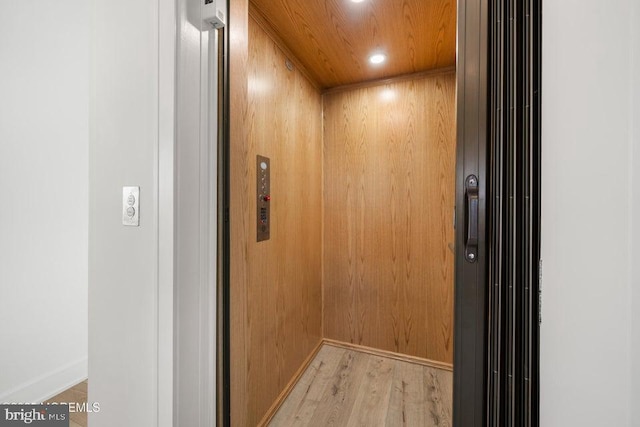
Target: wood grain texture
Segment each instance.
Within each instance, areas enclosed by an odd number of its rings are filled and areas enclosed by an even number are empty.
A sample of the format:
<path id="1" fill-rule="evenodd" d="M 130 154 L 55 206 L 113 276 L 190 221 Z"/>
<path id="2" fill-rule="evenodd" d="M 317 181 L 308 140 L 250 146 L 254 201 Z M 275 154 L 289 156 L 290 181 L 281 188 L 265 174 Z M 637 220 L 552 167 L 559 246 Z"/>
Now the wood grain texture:
<path id="1" fill-rule="evenodd" d="M 384 85 L 328 94 L 324 96 L 324 298 L 324 337 L 451 364 L 453 353 L 453 254 L 447 247 L 454 240 L 453 219 L 455 184 L 455 74 L 447 73 Z"/>
<path id="2" fill-rule="evenodd" d="M 247 282 L 248 250 L 252 237 L 256 235 L 251 233 L 251 213 L 249 199 L 252 181 L 249 166 L 255 162 L 249 156 L 247 116 L 248 112 L 248 0 L 235 0 L 230 2 L 229 18 L 230 76 L 230 177 L 230 272 L 230 388 L 231 424 L 235 426 L 247 426 L 247 373 L 248 367 L 247 344 Z"/>
<path id="3" fill-rule="evenodd" d="M 369 357 L 365 354 L 346 350 L 337 367 L 336 371 L 330 381 L 329 393 L 325 393 L 322 397 L 316 409 L 312 418 L 311 424 L 322 426 L 344 426 L 348 421 L 351 414 L 351 410 L 356 402 L 361 383 L 367 374 L 367 364 Z"/>
<path id="4" fill-rule="evenodd" d="M 324 88 L 403 74 L 409 74 L 431 69 L 455 65 L 456 33 L 456 0 L 366 0 L 360 4 L 344 0 L 250 0 L 298 58 L 316 81 Z M 373 51 L 383 51 L 389 56 L 384 66 L 371 66 L 367 59 Z"/>
<path id="5" fill-rule="evenodd" d="M 87 391 L 88 387 L 88 382 L 85 380 L 49 399 L 44 403 L 74 403 L 78 404 L 77 408 L 84 404 L 86 409 L 88 393 Z M 87 427 L 88 423 L 87 411 L 79 412 L 70 410 L 69 417 L 69 423 L 70 427 L 78 426 L 79 427 Z"/>
<path id="6" fill-rule="evenodd" d="M 440 362 L 435 361 L 419 357 L 374 348 L 356 344 L 324 338 L 323 339 L 323 344 L 331 346 L 338 347 L 361 352 L 376 356 L 380 356 L 414 364 L 416 364 L 447 371 L 453 371 L 453 365 L 448 363 Z"/>
<path id="7" fill-rule="evenodd" d="M 425 370 L 419 365 L 404 363 L 396 366 L 392 379 L 392 394 L 389 403 L 389 410 L 387 411 L 386 424 L 393 426 L 423 426 L 427 424 L 428 416 L 428 411 L 426 410 L 425 387 L 423 381 L 416 381 L 416 379 L 423 379 Z"/>
<path id="8" fill-rule="evenodd" d="M 395 364 L 395 360 L 382 357 L 373 357 L 369 356 L 367 366 L 366 375 L 359 388 L 357 394 L 353 409 L 347 421 L 346 425 L 371 426 L 382 423 L 387 417 L 391 392 L 391 380 Z"/>
<path id="9" fill-rule="evenodd" d="M 244 263 L 246 274 L 246 325 L 245 336 L 247 360 L 246 425 L 253 426 L 259 422 L 321 339 L 322 277 L 321 258 L 322 176 L 322 101 L 320 94 L 298 70 L 289 71 L 285 65 L 286 58 L 278 46 L 253 19 L 249 19 L 248 94 L 249 103 L 247 108 L 248 144 L 245 154 L 248 168 L 238 176 L 232 171 L 233 177 L 252 184 L 242 189 L 243 204 L 251 214 L 241 235 L 245 240 L 243 257 L 231 261 Z M 256 242 L 255 158 L 257 154 L 269 157 L 271 166 L 271 240 Z"/>
<path id="10" fill-rule="evenodd" d="M 323 89 L 307 69 L 305 65 L 290 51 L 285 42 L 266 19 L 262 13 L 258 10 L 254 4 L 250 2 L 249 5 L 249 16 L 267 33 L 270 38 L 276 42 L 282 52 L 309 81 L 319 92 Z"/>
<path id="11" fill-rule="evenodd" d="M 452 392 L 453 373 L 412 363 L 328 345 L 324 345 L 269 424 L 273 427 L 288 426 L 367 426 L 440 427 L 451 426 Z"/>
<path id="12" fill-rule="evenodd" d="M 410 74 L 406 74 L 378 79 L 337 86 L 327 89 L 322 90 L 323 95 L 327 95 L 332 93 L 348 91 L 367 88 L 371 87 L 375 87 L 408 81 L 416 80 L 420 78 L 425 77 L 450 73 L 455 73 L 457 67 L 453 66 L 448 66 L 450 67 L 436 68 Z"/>
<path id="13" fill-rule="evenodd" d="M 303 375 L 308 369 L 311 364 L 315 359 L 317 355 L 320 351 L 323 345 L 323 341 L 320 341 L 317 346 L 298 369 L 290 381 L 277 398 L 258 425 L 261 426 L 268 425 L 282 404 L 292 391 L 293 389 L 299 382 L 304 380 Z"/>
<path id="14" fill-rule="evenodd" d="M 279 408 L 277 412 L 270 421 L 270 425 L 280 425 L 287 426 L 308 424 L 312 419 L 315 412 L 323 396 L 328 393 L 327 387 L 330 387 L 330 382 L 337 368 L 345 353 L 345 350 L 326 346 L 322 346 L 316 357 L 289 394 Z"/>

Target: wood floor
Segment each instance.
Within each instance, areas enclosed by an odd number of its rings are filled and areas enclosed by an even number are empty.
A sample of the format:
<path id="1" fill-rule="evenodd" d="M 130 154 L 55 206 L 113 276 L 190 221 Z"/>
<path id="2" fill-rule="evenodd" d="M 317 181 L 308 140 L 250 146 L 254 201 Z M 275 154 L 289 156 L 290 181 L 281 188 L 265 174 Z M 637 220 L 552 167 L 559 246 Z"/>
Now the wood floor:
<path id="1" fill-rule="evenodd" d="M 58 403 L 87 403 L 87 389 L 88 385 L 87 381 L 83 381 L 48 400 L 47 403 L 57 402 Z M 87 419 L 87 412 L 70 412 L 70 422 L 69 427 L 87 427 L 88 424 Z"/>
<path id="2" fill-rule="evenodd" d="M 411 426 L 451 426 L 452 400 L 452 372 L 418 364 L 375 355 L 325 344 L 271 420 L 269 426 Z"/>

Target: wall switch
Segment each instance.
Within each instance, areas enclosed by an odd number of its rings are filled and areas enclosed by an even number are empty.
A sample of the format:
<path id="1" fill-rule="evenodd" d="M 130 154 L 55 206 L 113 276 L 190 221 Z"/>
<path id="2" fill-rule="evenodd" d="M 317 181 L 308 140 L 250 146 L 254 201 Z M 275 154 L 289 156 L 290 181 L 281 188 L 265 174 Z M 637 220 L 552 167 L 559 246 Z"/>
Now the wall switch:
<path id="1" fill-rule="evenodd" d="M 123 205 L 122 222 L 124 226 L 139 226 L 139 187 L 136 186 L 123 187 Z"/>

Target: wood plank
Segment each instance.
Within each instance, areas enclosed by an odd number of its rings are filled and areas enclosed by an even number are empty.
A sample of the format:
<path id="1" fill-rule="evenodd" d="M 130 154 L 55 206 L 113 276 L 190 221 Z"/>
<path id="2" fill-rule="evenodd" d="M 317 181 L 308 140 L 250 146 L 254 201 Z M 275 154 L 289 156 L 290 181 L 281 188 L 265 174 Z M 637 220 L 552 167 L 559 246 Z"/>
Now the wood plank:
<path id="1" fill-rule="evenodd" d="M 263 418 L 260 423 L 258 423 L 259 426 L 268 425 L 290 394 L 294 392 L 296 387 L 305 381 L 305 374 L 309 371 L 309 367 L 316 361 L 320 359 L 319 354 L 322 351 L 323 345 L 320 341 L 317 346 L 293 377 L 269 409 Z"/>
<path id="2" fill-rule="evenodd" d="M 327 346 L 323 346 L 311 365 L 306 371 L 271 421 L 271 426 L 303 426 L 307 425 L 312 421 L 312 417 L 336 370 L 345 353 L 345 349 L 338 349 Z"/>
<path id="3" fill-rule="evenodd" d="M 369 356 L 369 360 L 367 366 L 367 373 L 363 380 L 357 393 L 357 397 L 346 425 L 363 426 L 384 426 L 389 408 L 389 404 L 392 382 L 392 376 L 395 363 L 393 359 L 383 357 Z"/>
<path id="4" fill-rule="evenodd" d="M 411 80 L 324 94 L 325 131 L 324 136 L 324 244 L 323 248 L 324 332 L 326 338 L 432 360 L 451 365 L 453 357 L 453 255 L 448 246 L 454 240 L 453 215 L 455 188 L 455 75 L 451 73 L 426 76 Z"/>
<path id="5" fill-rule="evenodd" d="M 315 410 L 309 425 L 320 426 L 344 426 L 349 418 L 357 397 L 357 392 L 366 373 L 367 363 L 371 356 L 362 353 L 346 350 L 333 376 L 330 381 L 325 393 Z"/>
<path id="6" fill-rule="evenodd" d="M 418 426 L 427 426 L 427 413 L 425 409 L 424 384 L 424 366 L 402 362 L 396 362 L 394 368 L 389 408 L 387 412 L 386 425 L 407 427 Z"/>
<path id="7" fill-rule="evenodd" d="M 86 380 L 74 386 L 73 388 L 78 391 L 82 392 L 86 394 L 88 393 L 88 380 Z"/>
<path id="8" fill-rule="evenodd" d="M 46 401 L 45 403 L 76 403 L 80 405 L 87 404 L 88 392 L 87 380 L 75 385 Z M 87 412 L 76 412 L 70 410 L 69 417 L 71 426 L 76 425 L 82 427 L 87 427 L 88 421 Z"/>
<path id="9" fill-rule="evenodd" d="M 441 427 L 450 427 L 452 416 L 452 390 L 452 374 L 450 373 L 428 368 L 424 368 L 424 394 L 431 422 L 427 425 Z"/>
<path id="10" fill-rule="evenodd" d="M 323 345 L 319 353 L 294 388 L 271 421 L 270 427 L 299 426 L 324 427 L 328 425 L 341 426 L 418 426 L 439 427 L 451 425 L 452 392 L 452 373 L 400 360 L 327 345 Z"/>
<path id="11" fill-rule="evenodd" d="M 456 41 L 456 0 L 380 0 L 358 3 L 334 0 L 315 1 L 291 0 L 250 0 L 275 30 L 281 39 L 285 41 L 289 50 L 301 61 L 312 76 L 324 88 L 393 76 L 414 73 L 430 69 L 455 65 Z M 383 66 L 371 66 L 367 59 L 373 51 L 384 51 L 389 58 Z"/>

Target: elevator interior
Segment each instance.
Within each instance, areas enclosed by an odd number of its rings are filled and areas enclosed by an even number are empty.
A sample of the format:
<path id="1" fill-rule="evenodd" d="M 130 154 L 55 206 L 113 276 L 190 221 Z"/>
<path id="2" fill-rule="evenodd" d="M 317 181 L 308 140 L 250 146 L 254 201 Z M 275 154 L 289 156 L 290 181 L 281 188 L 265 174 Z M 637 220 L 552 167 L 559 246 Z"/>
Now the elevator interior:
<path id="1" fill-rule="evenodd" d="M 257 425 L 269 419 L 324 343 L 383 352 L 453 370 L 454 212 L 456 136 L 455 96 L 456 92 L 456 2 L 452 0 L 327 0 L 308 2 L 300 0 L 251 0 L 248 6 L 246 58 L 242 59 L 246 72 L 246 104 L 231 106 L 231 121 L 241 118 L 247 133 L 243 144 L 231 147 L 231 416 L 241 425 Z"/>

